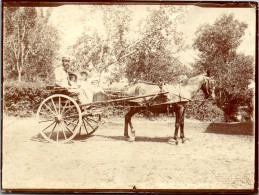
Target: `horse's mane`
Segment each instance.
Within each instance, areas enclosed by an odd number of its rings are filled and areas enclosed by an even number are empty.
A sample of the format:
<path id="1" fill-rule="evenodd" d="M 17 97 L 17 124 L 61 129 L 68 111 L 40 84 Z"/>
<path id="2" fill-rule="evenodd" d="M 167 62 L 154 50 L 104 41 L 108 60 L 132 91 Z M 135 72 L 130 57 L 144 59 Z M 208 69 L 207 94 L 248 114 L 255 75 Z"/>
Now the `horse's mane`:
<path id="1" fill-rule="evenodd" d="M 193 77 L 189 78 L 187 78 L 183 79 L 181 82 L 181 86 L 185 86 L 190 85 L 196 83 L 198 77 L 202 76 L 202 74 L 200 74 Z M 140 79 L 139 81 L 132 83 L 129 85 L 130 87 L 135 86 L 142 85 L 140 84 L 152 85 L 159 86 L 159 83 L 155 83 L 141 80 Z M 173 81 L 167 84 L 171 85 L 177 85 L 180 83 L 177 81 Z"/>
<path id="2" fill-rule="evenodd" d="M 146 81 L 140 81 L 142 80 L 135 82 L 131 85 L 145 84 L 150 85 L 159 85 L 159 83 L 155 83 Z"/>

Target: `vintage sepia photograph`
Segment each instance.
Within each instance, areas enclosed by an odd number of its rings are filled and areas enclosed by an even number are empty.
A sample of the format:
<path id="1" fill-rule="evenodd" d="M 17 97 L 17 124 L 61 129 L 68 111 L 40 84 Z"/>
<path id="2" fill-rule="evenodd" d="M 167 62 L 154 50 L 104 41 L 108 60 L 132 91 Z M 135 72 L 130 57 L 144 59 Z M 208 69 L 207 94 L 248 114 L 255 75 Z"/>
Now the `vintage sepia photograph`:
<path id="1" fill-rule="evenodd" d="M 258 61 L 257 56 L 258 2 L 175 2 L 171 1 L 129 2 L 73 2 L 11 1 L 3 0 L 2 5 L 2 31 L 1 80 L 2 84 L 1 157 L 2 161 L 1 174 L 1 192 L 105 192 L 131 192 L 210 193 L 216 192 L 258 193 L 258 146 L 256 90 Z"/>

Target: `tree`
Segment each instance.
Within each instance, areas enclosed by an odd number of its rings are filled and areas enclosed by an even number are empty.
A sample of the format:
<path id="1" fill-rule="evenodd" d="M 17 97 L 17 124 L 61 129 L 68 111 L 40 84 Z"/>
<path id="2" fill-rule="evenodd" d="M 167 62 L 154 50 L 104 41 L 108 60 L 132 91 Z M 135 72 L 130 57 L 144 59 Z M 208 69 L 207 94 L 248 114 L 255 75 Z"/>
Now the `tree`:
<path id="1" fill-rule="evenodd" d="M 178 51 L 183 48 L 183 43 L 181 35 L 176 31 L 177 23 L 183 16 L 179 16 L 175 21 L 175 17 L 172 21 L 171 16 L 176 15 L 180 15 L 184 10 L 173 9 L 172 7 L 164 6 L 159 6 L 159 9 L 149 10 L 149 14 L 144 22 L 144 27 L 140 30 L 142 33 L 142 39 L 133 46 L 135 47 L 131 47 L 132 53 L 128 58 L 127 64 L 126 71 L 127 78 L 131 81 L 143 80 L 151 82 L 157 82 L 162 80 L 167 81 L 171 81 L 180 74 L 184 74 L 186 68 L 181 64 L 179 60 L 173 57 L 174 52 Z"/>
<path id="2" fill-rule="evenodd" d="M 112 5 L 106 6 L 99 5 L 101 6 L 94 6 L 95 10 L 92 10 L 92 15 L 96 12 L 101 13 L 103 22 L 104 30 L 100 35 L 96 28 L 95 33 L 91 34 L 84 33 L 80 36 L 75 44 L 69 49 L 73 51 L 73 55 L 75 58 L 75 70 L 86 69 L 90 71 L 98 74 L 99 76 L 103 73 L 107 71 L 111 65 L 115 65 L 120 70 L 121 55 L 123 50 L 127 47 L 127 43 L 125 35 L 128 31 L 128 28 L 131 17 L 130 18 L 131 13 L 128 9 L 126 5 Z"/>
<path id="3" fill-rule="evenodd" d="M 237 49 L 242 41 L 247 26 L 248 25 L 235 19 L 233 15 L 229 14 L 230 15 L 223 15 L 216 20 L 213 25 L 205 24 L 196 31 L 197 37 L 194 42 L 194 48 L 199 50 L 199 59 L 195 66 L 202 70 L 209 70 L 216 80 L 217 90 L 218 105 L 224 109 L 226 116 L 232 112 L 235 106 L 235 110 L 238 104 L 251 101 L 252 97 L 251 98 L 252 93 L 248 87 L 250 81 L 254 79 L 254 58 L 251 56 L 246 56 L 240 53 L 237 53 Z"/>
<path id="4" fill-rule="evenodd" d="M 56 51 L 58 47 L 58 39 L 57 34 L 54 28 L 49 25 L 48 22 L 50 15 L 50 11 L 48 10 L 45 15 L 41 9 L 37 9 L 33 7 L 4 7 L 4 39 L 3 43 L 4 47 L 4 54 L 3 58 L 4 64 L 4 70 L 8 70 L 10 67 L 11 71 L 6 71 L 5 77 L 9 77 L 10 75 L 14 75 L 18 77 L 18 81 L 21 82 L 22 80 L 22 75 L 24 75 L 27 79 L 31 80 L 37 76 L 46 77 L 50 70 L 51 66 L 51 62 Z"/>

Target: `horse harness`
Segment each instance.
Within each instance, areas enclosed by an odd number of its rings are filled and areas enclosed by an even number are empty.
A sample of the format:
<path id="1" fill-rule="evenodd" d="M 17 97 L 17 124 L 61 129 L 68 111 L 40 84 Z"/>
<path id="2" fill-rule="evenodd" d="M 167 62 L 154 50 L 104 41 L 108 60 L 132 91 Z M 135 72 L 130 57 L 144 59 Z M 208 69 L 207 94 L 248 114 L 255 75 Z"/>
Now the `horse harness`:
<path id="1" fill-rule="evenodd" d="M 147 84 L 159 86 L 160 90 L 160 91 L 155 94 L 151 99 L 142 103 L 139 102 L 140 106 L 131 106 L 134 107 L 142 107 L 144 108 L 161 105 L 162 104 L 152 104 L 153 100 L 160 95 L 163 91 L 162 87 L 164 84 L 164 82 L 153 83 L 151 82 L 143 82 L 142 80 L 142 82 Z M 188 103 L 194 100 L 187 98 L 181 96 L 181 86 L 182 80 L 180 80 L 178 85 L 179 87 L 179 94 L 169 93 L 175 96 L 179 97 L 180 101 L 181 102 L 183 101 L 181 100 L 186 100 Z M 209 93 L 209 91 L 208 91 L 210 87 L 209 88 L 210 84 L 209 79 L 205 79 L 204 77 L 205 82 L 201 84 L 204 85 L 208 85 L 206 86 L 205 86 L 207 91 L 206 92 L 208 95 Z M 172 104 L 177 104 L 180 108 L 181 106 L 178 101 L 173 103 L 167 104 L 167 107 L 168 113 L 171 106 L 172 108 Z M 206 101 L 207 100 L 202 100 L 201 104 L 198 107 L 198 108 L 203 105 Z M 197 91 L 192 97 L 192 98 L 196 96 L 197 95 L 199 91 Z M 186 105 L 185 108 L 187 107 Z M 207 88 L 208 86 L 208 90 Z M 167 99 L 168 101 L 168 98 Z"/>

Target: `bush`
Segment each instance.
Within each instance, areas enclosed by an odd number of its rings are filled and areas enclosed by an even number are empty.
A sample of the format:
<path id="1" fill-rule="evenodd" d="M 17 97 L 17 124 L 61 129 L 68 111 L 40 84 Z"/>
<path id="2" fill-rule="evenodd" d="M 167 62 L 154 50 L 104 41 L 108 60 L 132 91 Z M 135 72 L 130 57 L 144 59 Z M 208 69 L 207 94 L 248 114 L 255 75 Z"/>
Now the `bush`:
<path id="1" fill-rule="evenodd" d="M 193 101 L 195 102 L 190 102 L 187 108 L 186 107 L 185 115 L 187 118 L 191 118 L 196 119 L 202 121 L 220 122 L 224 121 L 224 112 L 218 107 L 210 101 L 206 101 L 201 105 L 202 102 L 197 102 Z"/>
<path id="2" fill-rule="evenodd" d="M 30 117 L 34 115 L 36 112 L 40 104 L 46 97 L 50 95 L 50 93 L 45 90 L 45 88 L 44 84 L 38 82 L 36 83 L 28 83 L 24 82 L 20 84 L 16 82 L 7 82 L 9 83 L 4 83 L 3 90 L 3 112 L 8 116 Z"/>

